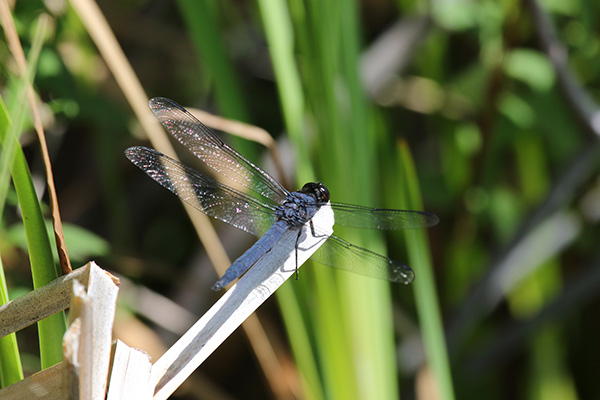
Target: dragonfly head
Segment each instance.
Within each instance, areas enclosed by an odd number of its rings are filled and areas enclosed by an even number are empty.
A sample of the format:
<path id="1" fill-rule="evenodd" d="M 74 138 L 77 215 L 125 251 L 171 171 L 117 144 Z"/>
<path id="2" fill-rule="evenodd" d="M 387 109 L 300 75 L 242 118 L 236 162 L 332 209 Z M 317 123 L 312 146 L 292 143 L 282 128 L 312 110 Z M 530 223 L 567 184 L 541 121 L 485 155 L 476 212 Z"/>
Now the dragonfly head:
<path id="1" fill-rule="evenodd" d="M 328 202 L 330 198 L 330 194 L 328 189 L 320 182 L 309 182 L 304 185 L 300 191 L 301 193 L 308 194 L 313 196 L 320 202 L 324 203 Z"/>

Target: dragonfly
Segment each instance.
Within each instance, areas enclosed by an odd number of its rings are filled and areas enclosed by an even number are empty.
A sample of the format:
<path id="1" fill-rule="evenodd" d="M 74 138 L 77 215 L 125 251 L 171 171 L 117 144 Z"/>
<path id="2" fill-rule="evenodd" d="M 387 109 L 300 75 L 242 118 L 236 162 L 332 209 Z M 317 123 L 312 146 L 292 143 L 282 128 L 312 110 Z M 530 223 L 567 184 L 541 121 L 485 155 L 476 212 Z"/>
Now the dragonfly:
<path id="1" fill-rule="evenodd" d="M 192 206 L 209 216 L 223 221 L 260 238 L 256 243 L 233 263 L 219 280 L 212 286 L 212 290 L 220 290 L 242 275 L 267 253 L 272 250 L 287 231 L 293 229 L 298 231 L 296 247 L 304 226 L 310 225 L 310 235 L 321 235 L 310 220 L 321 207 L 330 207 L 333 212 L 336 224 L 357 228 L 387 230 L 423 228 L 435 225 L 440 221 L 435 214 L 419 211 L 373 208 L 357 205 L 331 202 L 329 190 L 320 182 L 311 182 L 304 185 L 299 191 L 291 192 L 271 176 L 233 149 L 183 107 L 170 99 L 159 97 L 150 100 L 149 107 L 167 131 L 209 167 L 241 187 L 239 190 L 218 181 L 156 150 L 140 146 L 131 147 L 125 150 L 126 157 L 153 179 Z M 310 258 L 324 264 L 370 277 L 407 284 L 414 280 L 414 272 L 406 265 L 374 252 L 350 243 L 332 234 Z M 296 264 L 296 278 L 299 269 Z"/>

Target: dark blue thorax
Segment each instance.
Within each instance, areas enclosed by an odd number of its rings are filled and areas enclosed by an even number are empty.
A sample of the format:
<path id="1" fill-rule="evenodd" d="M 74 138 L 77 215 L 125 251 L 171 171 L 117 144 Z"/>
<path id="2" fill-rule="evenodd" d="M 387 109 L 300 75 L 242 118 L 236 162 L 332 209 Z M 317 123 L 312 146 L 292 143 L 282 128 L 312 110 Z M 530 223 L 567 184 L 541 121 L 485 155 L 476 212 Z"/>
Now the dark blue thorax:
<path id="1" fill-rule="evenodd" d="M 303 225 L 315 215 L 319 208 L 315 197 L 311 195 L 299 192 L 292 192 L 281 205 L 276 208 L 275 213 L 277 220 L 286 222 L 291 226 L 297 227 Z"/>
<path id="2" fill-rule="evenodd" d="M 234 262 L 220 279 L 214 284 L 213 289 L 221 289 L 245 272 L 266 253 L 271 250 L 289 228 L 297 228 L 303 225 L 313 217 L 319 209 L 319 205 L 316 199 L 313 195 L 300 192 L 292 192 L 280 206 L 276 207 L 275 212 L 277 220 L 273 226 L 247 251 Z"/>

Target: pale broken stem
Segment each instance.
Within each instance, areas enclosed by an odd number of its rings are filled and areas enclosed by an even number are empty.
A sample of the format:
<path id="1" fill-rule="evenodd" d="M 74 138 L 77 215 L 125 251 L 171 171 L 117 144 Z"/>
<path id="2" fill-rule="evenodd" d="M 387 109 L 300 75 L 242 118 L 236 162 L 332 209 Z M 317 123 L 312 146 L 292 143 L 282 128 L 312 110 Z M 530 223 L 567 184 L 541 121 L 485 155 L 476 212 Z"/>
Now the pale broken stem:
<path id="1" fill-rule="evenodd" d="M 144 351 L 127 346 L 121 340 L 117 340 L 113 345 L 113 359 L 111 363 L 111 376 L 106 400 L 129 399 L 148 399 L 152 398 L 153 391 L 149 381 L 150 377 L 151 367 L 150 357 Z"/>
<path id="2" fill-rule="evenodd" d="M 216 304 L 195 323 L 152 367 L 152 381 L 155 386 L 154 399 L 167 399 L 210 354 L 280 286 L 296 272 L 297 262 L 299 267 L 316 251 L 333 232 L 332 228 L 334 221 L 331 207 L 322 207 L 311 221 L 319 235 L 314 236 L 308 223 L 304 227 L 296 250 L 298 230 L 290 229 L 270 252 L 266 254 L 226 293 L 219 299 Z"/>
<path id="3" fill-rule="evenodd" d="M 49 400 L 64 400 L 67 398 L 64 394 L 65 390 L 65 384 L 63 378 L 65 371 L 65 364 L 61 362 L 27 377 L 0 390 L 0 398 L 3 400 L 21 400 L 25 399 L 32 400 L 40 399 Z"/>
<path id="4" fill-rule="evenodd" d="M 95 272 L 90 270 L 93 268 L 99 269 L 95 263 L 88 263 L 84 267 L 78 268 L 73 272 L 67 275 L 62 276 L 34 291 L 28 293 L 0 306 L 0 337 L 22 329 L 33 324 L 42 319 L 68 308 L 70 304 L 70 294 L 72 290 L 72 281 L 77 280 L 84 285 L 87 285 L 90 278 L 90 274 Z M 118 285 L 118 279 L 111 275 L 114 284 Z"/>
<path id="5" fill-rule="evenodd" d="M 100 399 L 105 397 L 111 356 L 112 329 L 114 320 L 118 288 L 112 276 L 99 268 L 94 262 L 89 264 L 90 273 L 87 287 L 76 280 L 72 281 L 71 305 L 69 318 L 71 323 L 63 339 L 63 351 L 66 368 L 70 373 L 66 376 L 67 380 L 65 387 L 67 396 L 84 399 Z"/>
<path id="6" fill-rule="evenodd" d="M 0 391 L 0 399 L 18 399 L 43 397 L 48 399 L 93 398 L 104 398 L 106 389 L 111 351 L 112 330 L 119 280 L 99 267 L 93 261 L 71 273 L 61 277 L 0 307 L 0 336 L 14 332 L 39 321 L 70 306 L 70 317 L 72 322 L 63 338 L 63 350 L 64 362 L 25 379 Z"/>

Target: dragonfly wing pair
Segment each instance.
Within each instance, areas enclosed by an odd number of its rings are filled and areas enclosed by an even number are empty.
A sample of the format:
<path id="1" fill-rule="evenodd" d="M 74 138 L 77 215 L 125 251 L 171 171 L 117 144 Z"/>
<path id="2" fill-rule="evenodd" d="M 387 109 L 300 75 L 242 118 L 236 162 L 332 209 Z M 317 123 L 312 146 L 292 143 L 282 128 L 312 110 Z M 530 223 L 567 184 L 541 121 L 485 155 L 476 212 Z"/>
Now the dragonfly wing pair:
<path id="1" fill-rule="evenodd" d="M 171 100 L 164 98 L 155 98 L 150 101 L 150 107 L 161 123 L 175 138 L 208 166 L 217 172 L 249 190 L 245 193 L 218 182 L 157 151 L 142 147 L 133 147 L 126 150 L 125 154 L 131 161 L 159 183 L 199 210 L 211 216 L 257 236 L 263 235 L 276 221 L 275 209 L 283 204 L 290 194 L 279 182 L 230 147 L 186 110 Z M 315 254 L 312 258 L 324 264 L 363 275 L 395 282 L 410 283 L 414 278 L 414 272 L 405 265 L 373 252 L 351 244 L 336 236 L 331 236 Z M 391 230 L 430 227 L 438 222 L 437 216 L 426 212 L 369 208 L 355 205 L 336 203 L 322 203 L 321 207 L 332 207 L 336 223 L 358 228 Z"/>

